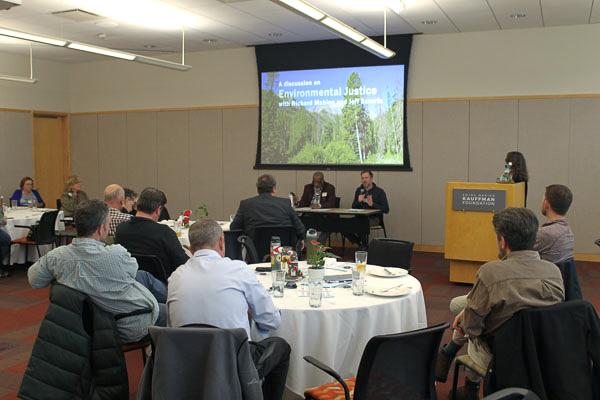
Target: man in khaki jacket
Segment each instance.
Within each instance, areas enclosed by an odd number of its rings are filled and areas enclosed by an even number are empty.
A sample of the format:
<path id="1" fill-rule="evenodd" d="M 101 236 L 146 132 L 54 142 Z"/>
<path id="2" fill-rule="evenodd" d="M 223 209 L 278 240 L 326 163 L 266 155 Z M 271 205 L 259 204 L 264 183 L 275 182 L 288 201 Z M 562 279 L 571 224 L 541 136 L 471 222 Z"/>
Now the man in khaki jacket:
<path id="1" fill-rule="evenodd" d="M 474 285 L 465 300 L 456 299 L 450 307 L 458 313 L 452 326 L 454 330 L 452 341 L 441 349 L 436 367 L 436 380 L 445 381 L 453 358 L 463 345 L 468 342 L 468 355 L 482 369 L 486 369 L 491 361 L 491 353 L 485 339 L 494 335 L 495 331 L 521 309 L 548 306 L 564 301 L 564 289 L 561 273 L 555 265 L 547 261 L 541 260 L 538 253 L 532 249 L 535 241 L 539 223 L 533 212 L 524 208 L 508 208 L 495 214 L 492 221 L 496 234 L 500 260 L 485 263 L 478 271 Z M 478 399 L 479 387 L 479 377 L 471 371 L 467 371 L 465 385 L 459 389 L 459 399 Z"/>

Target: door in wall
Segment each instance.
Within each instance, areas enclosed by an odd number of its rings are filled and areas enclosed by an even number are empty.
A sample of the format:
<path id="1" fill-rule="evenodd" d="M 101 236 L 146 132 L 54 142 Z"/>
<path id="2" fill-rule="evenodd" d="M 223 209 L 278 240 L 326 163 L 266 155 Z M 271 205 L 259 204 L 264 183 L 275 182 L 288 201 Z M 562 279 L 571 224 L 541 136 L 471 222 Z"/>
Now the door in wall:
<path id="1" fill-rule="evenodd" d="M 62 193 L 65 180 L 70 174 L 70 154 L 69 123 L 68 116 L 64 115 L 56 115 L 34 114 L 33 123 L 33 144 L 34 176 L 36 188 L 39 190 L 45 202 L 47 207 L 53 208 L 56 207 L 56 201 Z"/>

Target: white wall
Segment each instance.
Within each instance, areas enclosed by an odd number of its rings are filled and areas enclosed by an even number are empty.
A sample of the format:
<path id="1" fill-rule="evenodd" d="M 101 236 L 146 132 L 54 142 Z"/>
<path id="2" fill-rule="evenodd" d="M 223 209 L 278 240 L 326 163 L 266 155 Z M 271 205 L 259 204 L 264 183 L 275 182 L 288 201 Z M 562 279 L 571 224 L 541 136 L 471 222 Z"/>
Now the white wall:
<path id="1" fill-rule="evenodd" d="M 66 64 L 36 59 L 34 57 L 34 77 L 40 80 L 35 84 L 12 82 L 0 80 L 0 108 L 66 112 L 70 111 L 69 74 L 70 66 Z M 29 77 L 29 58 L 11 54 L 1 53 L 0 58 L 0 74 Z"/>

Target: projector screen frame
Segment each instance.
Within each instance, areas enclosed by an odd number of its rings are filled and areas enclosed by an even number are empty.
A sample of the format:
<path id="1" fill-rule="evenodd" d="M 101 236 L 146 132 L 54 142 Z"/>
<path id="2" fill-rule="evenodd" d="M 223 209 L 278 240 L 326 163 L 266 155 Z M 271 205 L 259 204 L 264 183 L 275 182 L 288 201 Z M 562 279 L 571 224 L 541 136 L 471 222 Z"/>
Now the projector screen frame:
<path id="1" fill-rule="evenodd" d="M 398 54 L 389 60 L 383 60 L 343 40 L 331 40 L 255 46 L 257 65 L 257 77 L 259 94 L 258 135 L 255 164 L 253 169 L 292 170 L 306 170 L 321 169 L 330 171 L 335 170 L 347 170 L 402 171 L 412 171 L 410 159 L 406 121 L 407 103 L 406 98 L 410 55 L 412 43 L 412 35 L 394 35 L 388 37 L 388 46 Z M 334 68 L 379 66 L 385 65 L 404 65 L 403 122 L 403 165 L 393 164 L 277 164 L 262 163 L 261 157 L 262 139 L 262 73 Z M 374 39 L 382 42 L 382 37 Z"/>

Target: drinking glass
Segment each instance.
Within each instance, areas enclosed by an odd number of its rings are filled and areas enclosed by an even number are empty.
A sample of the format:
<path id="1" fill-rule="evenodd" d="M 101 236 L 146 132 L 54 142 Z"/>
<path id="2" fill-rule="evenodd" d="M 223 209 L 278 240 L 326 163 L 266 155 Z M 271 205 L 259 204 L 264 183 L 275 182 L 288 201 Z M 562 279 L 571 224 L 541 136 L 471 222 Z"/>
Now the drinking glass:
<path id="1" fill-rule="evenodd" d="M 284 296 L 285 276 L 286 270 L 277 270 L 271 272 L 272 278 L 272 289 L 273 297 L 277 297 L 279 298 Z"/>
<path id="2" fill-rule="evenodd" d="M 355 254 L 355 259 L 356 263 L 352 271 L 353 280 L 352 283 L 352 290 L 353 294 L 359 296 L 364 294 L 365 284 L 365 278 L 367 261 L 367 257 L 368 253 L 365 251 L 356 251 Z"/>
<path id="3" fill-rule="evenodd" d="M 18 201 L 16 200 L 10 200 L 11 206 L 12 209 L 16 209 L 18 206 Z"/>
<path id="4" fill-rule="evenodd" d="M 309 280 L 309 306 L 313 308 L 317 308 L 321 307 L 323 294 L 323 284 L 322 280 Z"/>

